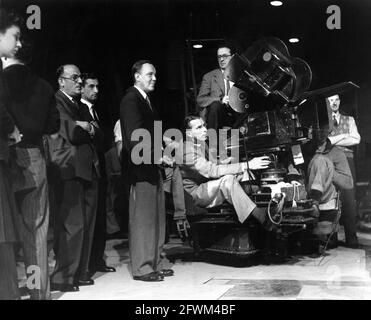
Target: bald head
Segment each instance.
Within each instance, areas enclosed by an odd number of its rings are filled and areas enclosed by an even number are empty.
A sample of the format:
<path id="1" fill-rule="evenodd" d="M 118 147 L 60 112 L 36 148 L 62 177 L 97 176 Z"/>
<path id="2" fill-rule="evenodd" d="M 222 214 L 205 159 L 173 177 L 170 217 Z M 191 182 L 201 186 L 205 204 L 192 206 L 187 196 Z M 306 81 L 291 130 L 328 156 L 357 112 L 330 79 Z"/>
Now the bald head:
<path id="1" fill-rule="evenodd" d="M 76 65 L 71 64 L 67 64 L 59 67 L 56 72 L 58 80 L 59 89 L 63 91 L 67 94 L 74 98 L 79 99 L 81 95 L 82 84 L 81 73 L 79 69 Z"/>

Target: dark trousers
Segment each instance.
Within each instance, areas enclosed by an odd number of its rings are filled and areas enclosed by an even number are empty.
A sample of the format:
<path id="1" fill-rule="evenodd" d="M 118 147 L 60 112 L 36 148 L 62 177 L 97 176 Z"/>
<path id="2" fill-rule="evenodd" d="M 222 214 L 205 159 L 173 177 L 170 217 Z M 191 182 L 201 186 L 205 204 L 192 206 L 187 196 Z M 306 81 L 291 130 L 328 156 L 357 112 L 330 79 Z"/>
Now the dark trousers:
<path id="1" fill-rule="evenodd" d="M 157 186 L 146 182 L 138 182 L 131 186 L 129 205 L 129 235 L 130 263 L 133 276 L 140 276 L 162 269 L 162 260 L 161 255 L 165 239 L 166 216 L 165 215 L 165 203 L 162 178 L 160 177 Z"/>
<path id="2" fill-rule="evenodd" d="M 106 228 L 107 224 L 106 217 L 106 204 L 107 184 L 107 180 L 105 176 L 98 179 L 98 198 L 96 218 L 93 240 L 90 259 L 89 266 L 89 270 L 93 272 L 96 268 L 101 266 L 105 266 L 104 254 L 106 243 Z"/>
<path id="3" fill-rule="evenodd" d="M 40 286 L 34 284 L 36 288 L 29 288 L 31 300 L 50 299 L 49 276 L 47 242 L 47 238 L 49 222 L 49 203 L 48 186 L 46 174 L 46 166 L 44 157 L 39 148 L 16 148 L 16 159 L 18 167 L 22 169 L 23 176 L 25 179 L 23 186 L 19 184 L 19 189 L 15 194 L 19 212 L 17 216 L 17 225 L 19 233 L 21 237 L 25 264 L 28 278 L 32 281 L 36 274 L 40 274 Z"/>
<path id="4" fill-rule="evenodd" d="M 122 232 L 128 232 L 129 218 L 129 204 L 130 190 L 130 186 L 127 180 L 127 175 L 121 175 L 114 178 L 112 184 L 113 182 L 113 191 L 114 195 L 113 206 L 114 213 L 119 225 Z"/>
<path id="5" fill-rule="evenodd" d="M 94 175 L 93 181 L 89 182 L 78 178 L 63 181 L 61 200 L 61 206 L 57 217 L 58 251 L 56 257 L 56 265 L 53 273 L 51 277 L 51 282 L 61 284 L 72 284 L 77 282 L 82 277 L 89 275 L 89 260 L 91 252 L 92 242 L 94 230 L 98 196 L 98 184 L 97 177 Z"/>
<path id="6" fill-rule="evenodd" d="M 232 127 L 234 123 L 236 120 L 236 116 L 234 111 L 230 107 L 223 104 L 219 101 L 216 101 L 212 103 L 207 107 L 206 118 L 207 128 L 209 129 L 213 129 L 217 130 L 222 129 L 224 125 L 225 126 Z"/>
<path id="7" fill-rule="evenodd" d="M 355 194 L 355 189 L 356 181 L 355 172 L 355 168 L 353 156 L 347 156 L 348 163 L 351 170 L 354 184 L 354 189 L 341 189 L 340 197 L 341 195 L 342 212 L 341 223 L 343 224 L 345 233 L 346 243 L 351 244 L 357 243 L 358 241 L 356 232 L 357 228 L 357 216 Z"/>
<path id="8" fill-rule="evenodd" d="M 18 299 L 20 296 L 18 288 L 17 270 L 16 266 L 14 250 L 13 243 L 0 243 L 0 300 L 9 300 Z"/>

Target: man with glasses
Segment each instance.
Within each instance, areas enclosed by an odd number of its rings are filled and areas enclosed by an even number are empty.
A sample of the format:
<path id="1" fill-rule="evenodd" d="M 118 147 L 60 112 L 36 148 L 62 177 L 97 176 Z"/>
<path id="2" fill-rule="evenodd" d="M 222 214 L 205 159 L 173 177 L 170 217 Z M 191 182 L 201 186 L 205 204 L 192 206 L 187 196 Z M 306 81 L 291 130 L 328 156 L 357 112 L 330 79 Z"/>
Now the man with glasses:
<path id="1" fill-rule="evenodd" d="M 89 259 L 91 251 L 97 209 L 99 166 L 98 158 L 94 145 L 102 138 L 102 134 L 89 112 L 88 107 L 80 102 L 82 86 L 82 81 L 79 68 L 74 65 L 65 65 L 58 68 L 56 73 L 59 85 L 59 89 L 55 95 L 58 109 L 60 113 L 61 125 L 57 139 L 50 140 L 50 150 L 52 162 L 57 169 L 60 182 L 60 191 L 58 195 L 60 199 L 55 233 L 57 242 L 56 265 L 51 278 L 51 289 L 61 291 L 79 291 L 79 286 L 95 284 L 89 274 Z"/>
<path id="2" fill-rule="evenodd" d="M 235 121 L 235 112 L 229 106 L 229 99 L 228 95 L 229 89 L 233 86 L 233 82 L 225 80 L 223 76 L 224 71 L 232 56 L 231 48 L 224 46 L 220 46 L 217 50 L 217 56 L 219 67 L 204 75 L 203 78 L 197 100 L 198 105 L 202 108 L 201 115 L 206 121 L 208 128 L 212 128 L 216 130 L 221 129 L 224 127 L 231 127 Z"/>

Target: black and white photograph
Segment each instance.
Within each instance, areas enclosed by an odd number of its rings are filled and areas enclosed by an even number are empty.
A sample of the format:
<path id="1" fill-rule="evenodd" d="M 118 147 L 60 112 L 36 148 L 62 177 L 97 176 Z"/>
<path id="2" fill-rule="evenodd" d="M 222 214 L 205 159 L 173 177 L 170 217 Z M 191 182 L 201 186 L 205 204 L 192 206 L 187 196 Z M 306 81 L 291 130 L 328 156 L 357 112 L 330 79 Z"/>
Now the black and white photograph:
<path id="1" fill-rule="evenodd" d="M 371 0 L 0 0 L 0 300 L 122 300 L 131 303 L 127 314 L 141 318 L 219 315 L 229 317 L 244 314 L 241 300 L 371 300 Z"/>

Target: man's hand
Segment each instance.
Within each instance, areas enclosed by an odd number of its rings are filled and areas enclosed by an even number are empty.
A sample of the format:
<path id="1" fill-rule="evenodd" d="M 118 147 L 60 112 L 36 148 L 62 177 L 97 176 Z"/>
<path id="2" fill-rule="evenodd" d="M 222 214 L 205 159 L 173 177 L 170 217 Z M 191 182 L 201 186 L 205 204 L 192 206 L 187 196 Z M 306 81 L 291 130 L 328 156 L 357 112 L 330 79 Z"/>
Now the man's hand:
<path id="1" fill-rule="evenodd" d="M 161 159 L 163 165 L 166 165 L 172 167 L 174 166 L 175 161 L 171 158 L 166 155 L 164 155 Z"/>
<path id="2" fill-rule="evenodd" d="M 10 134 L 8 136 L 9 141 L 9 145 L 12 145 L 20 142 L 23 136 L 20 132 L 16 125 L 14 131 Z"/>
<path id="3" fill-rule="evenodd" d="M 76 121 L 76 125 L 79 126 L 84 130 L 88 132 L 90 132 L 92 128 L 92 126 L 89 122 L 85 121 Z"/>
<path id="4" fill-rule="evenodd" d="M 233 157 L 229 157 L 223 160 L 220 160 L 220 164 L 229 164 L 236 159 Z"/>
<path id="5" fill-rule="evenodd" d="M 254 170 L 265 169 L 269 166 L 271 162 L 268 156 L 263 156 L 259 157 L 256 157 L 252 159 L 248 162 L 250 171 L 251 170 Z"/>
<path id="6" fill-rule="evenodd" d="M 225 95 L 222 100 L 222 103 L 228 105 L 229 103 L 229 96 Z"/>

